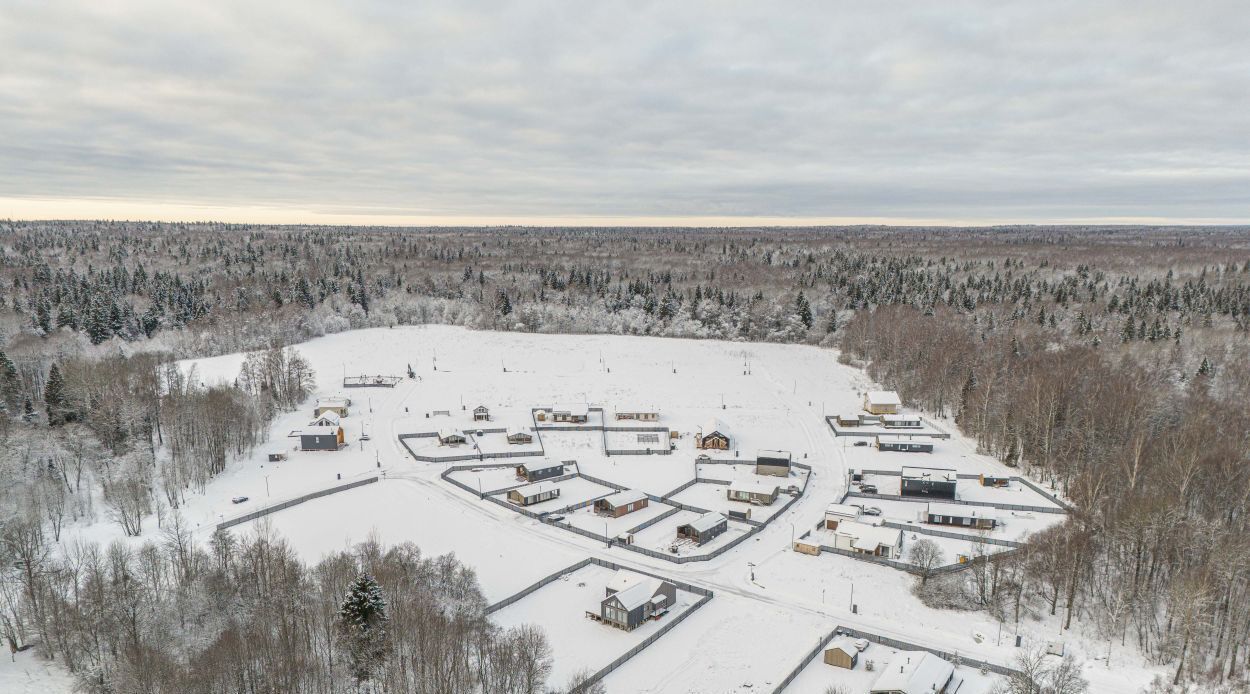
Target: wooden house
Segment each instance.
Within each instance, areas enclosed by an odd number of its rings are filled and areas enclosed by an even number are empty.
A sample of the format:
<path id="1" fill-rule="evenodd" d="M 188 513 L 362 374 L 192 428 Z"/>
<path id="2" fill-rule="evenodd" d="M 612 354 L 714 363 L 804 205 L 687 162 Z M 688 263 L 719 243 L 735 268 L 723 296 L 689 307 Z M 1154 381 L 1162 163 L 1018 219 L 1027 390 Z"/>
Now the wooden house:
<path id="1" fill-rule="evenodd" d="M 757 475 L 763 475 L 785 477 L 789 476 L 792 463 L 792 458 L 790 452 L 777 450 L 762 450 L 758 452 L 755 471 Z"/>
<path id="2" fill-rule="evenodd" d="M 337 397 L 319 398 L 314 408 L 314 417 L 318 417 L 327 412 L 333 412 L 339 416 L 344 417 L 348 416 L 351 400 L 347 398 Z"/>
<path id="3" fill-rule="evenodd" d="M 749 503 L 754 505 L 769 506 L 775 502 L 779 493 L 779 487 L 774 484 L 770 485 L 765 483 L 742 481 L 737 481 L 730 484 L 727 490 L 727 499 L 731 501 L 737 501 Z"/>
<path id="4" fill-rule="evenodd" d="M 480 421 L 489 421 L 491 420 L 489 409 L 483 405 L 476 406 L 473 411 L 473 419 L 475 422 Z"/>
<path id="5" fill-rule="evenodd" d="M 876 415 L 899 414 L 902 406 L 901 400 L 896 391 L 870 391 L 865 394 L 863 405 L 863 409 L 869 413 Z"/>
<path id="6" fill-rule="evenodd" d="M 731 444 L 731 440 L 723 423 L 716 419 L 712 419 L 705 423 L 700 431 L 696 442 L 697 448 L 701 449 L 718 450 L 728 450 Z"/>
<path id="7" fill-rule="evenodd" d="M 676 601 L 676 586 L 668 581 L 623 570 L 619 570 L 605 588 L 606 596 L 601 602 L 599 618 L 605 623 L 630 632 L 649 619 L 657 619 L 674 606 Z"/>
<path id="8" fill-rule="evenodd" d="M 844 413 L 835 415 L 835 420 L 838 425 L 842 427 L 855 427 L 860 426 L 861 422 L 859 414 L 846 414 Z"/>
<path id="9" fill-rule="evenodd" d="M 691 539 L 697 544 L 705 544 L 726 531 L 728 527 L 728 521 L 726 517 L 718 513 L 710 512 L 678 527 L 677 532 L 678 539 Z"/>
<path id="10" fill-rule="evenodd" d="M 951 469 L 925 468 L 921 467 L 903 467 L 901 473 L 900 496 L 943 498 L 952 500 L 956 498 L 957 480 L 957 472 Z"/>
<path id="11" fill-rule="evenodd" d="M 345 438 L 342 427 L 330 427 L 308 427 L 300 431 L 300 449 L 306 451 L 336 451 L 344 444 Z"/>
<path id="12" fill-rule="evenodd" d="M 824 663 L 833 666 L 848 669 L 854 669 L 858 661 L 859 650 L 850 637 L 841 636 L 834 639 L 824 650 L 823 659 Z"/>
<path id="13" fill-rule="evenodd" d="M 828 530 L 836 530 L 840 522 L 845 521 L 857 521 L 860 515 L 860 509 L 854 505 L 835 503 L 830 505 L 826 508 L 825 515 L 824 528 Z"/>
<path id="14" fill-rule="evenodd" d="M 902 534 L 900 530 L 858 521 L 840 521 L 834 533 L 834 548 L 890 559 L 898 559 L 902 553 Z"/>
<path id="15" fill-rule="evenodd" d="M 513 427 L 507 428 L 507 440 L 509 444 L 528 444 L 533 442 L 533 435 L 529 432 L 519 428 Z"/>
<path id="16" fill-rule="evenodd" d="M 563 408 L 553 408 L 551 411 L 551 417 L 552 421 L 562 423 L 584 424 L 588 422 L 589 407 L 583 404 L 581 405 L 574 405 Z"/>
<path id="17" fill-rule="evenodd" d="M 515 470 L 517 477 L 520 477 L 531 483 L 560 476 L 564 474 L 564 463 L 541 460 L 540 461 L 524 463 L 517 466 Z"/>
<path id="18" fill-rule="evenodd" d="M 977 529 L 990 530 L 996 528 L 999 522 L 997 515 L 994 509 L 987 507 L 980 507 L 960 504 L 940 503 L 928 503 L 925 514 L 926 522 L 933 524 L 950 525 Z"/>
<path id="19" fill-rule="evenodd" d="M 950 694 L 948 688 L 954 677 L 954 665 L 929 652 L 923 651 L 900 651 L 892 655 L 888 664 L 882 667 L 882 673 L 870 689 L 870 694 Z"/>
<path id="20" fill-rule="evenodd" d="M 595 512 L 601 515 L 617 518 L 632 512 L 645 508 L 649 505 L 649 499 L 645 492 L 637 490 L 624 490 L 595 501 L 594 506 Z"/>
<path id="21" fill-rule="evenodd" d="M 898 436 L 883 436 L 876 436 L 876 444 L 879 451 L 894 452 L 921 452 L 932 453 L 934 449 L 934 444 L 930 438 L 917 439 L 912 437 Z"/>
<path id="22" fill-rule="evenodd" d="M 517 505 L 528 506 L 560 497 L 560 488 L 552 484 L 546 483 L 544 484 L 532 484 L 507 491 L 508 500 Z"/>
<path id="23" fill-rule="evenodd" d="M 341 426 L 341 417 L 333 410 L 326 410 L 320 414 L 313 420 L 309 424 L 309 426 L 318 427 L 337 427 Z"/>
<path id="24" fill-rule="evenodd" d="M 438 439 L 441 445 L 453 446 L 467 443 L 467 438 L 462 432 L 449 428 L 444 428 L 439 430 L 438 435 Z"/>

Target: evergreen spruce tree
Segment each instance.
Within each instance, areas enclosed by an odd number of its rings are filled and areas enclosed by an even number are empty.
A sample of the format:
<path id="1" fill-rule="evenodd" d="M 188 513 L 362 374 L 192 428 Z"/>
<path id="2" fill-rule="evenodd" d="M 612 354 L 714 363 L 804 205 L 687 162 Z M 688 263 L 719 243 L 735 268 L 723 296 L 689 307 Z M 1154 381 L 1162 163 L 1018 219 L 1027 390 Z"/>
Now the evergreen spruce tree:
<path id="1" fill-rule="evenodd" d="M 49 426 L 57 426 L 63 424 L 70 420 L 66 405 L 64 380 L 57 363 L 52 363 L 44 391 L 44 398 Z"/>
<path id="2" fill-rule="evenodd" d="M 1203 377 L 1210 377 L 1214 372 L 1214 367 L 1207 358 L 1204 358 L 1201 363 L 1199 368 L 1197 371 L 1197 375 Z"/>
<path id="3" fill-rule="evenodd" d="M 800 290 L 795 302 L 795 313 L 806 329 L 810 329 L 813 324 L 813 313 L 809 302 L 804 295 Z"/>
<path id="4" fill-rule="evenodd" d="M 339 627 L 347 645 L 352 676 L 360 686 L 370 681 L 377 675 L 384 664 L 387 646 L 387 625 L 386 603 L 380 587 L 371 575 L 362 573 L 350 585 L 338 615 Z"/>
<path id="5" fill-rule="evenodd" d="M 21 393 L 20 386 L 15 365 L 4 352 L 0 350 L 0 401 L 7 405 L 8 409 L 12 412 L 16 412 L 21 404 Z"/>

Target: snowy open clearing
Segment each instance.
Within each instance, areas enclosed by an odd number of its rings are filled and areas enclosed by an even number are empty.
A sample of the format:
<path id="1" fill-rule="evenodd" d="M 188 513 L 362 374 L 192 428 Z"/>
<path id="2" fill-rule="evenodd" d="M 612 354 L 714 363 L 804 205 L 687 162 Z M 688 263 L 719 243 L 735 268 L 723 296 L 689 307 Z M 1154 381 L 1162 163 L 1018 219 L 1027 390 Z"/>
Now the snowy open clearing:
<path id="1" fill-rule="evenodd" d="M 816 526 L 826 507 L 846 494 L 847 469 L 888 469 L 918 464 L 1000 476 L 1018 473 L 983 455 L 956 433 L 929 454 L 883 454 L 832 435 L 821 413 L 856 409 L 869 383 L 860 371 L 837 363 L 834 352 L 813 347 L 609 336 L 561 336 L 480 332 L 435 326 L 357 331 L 322 338 L 297 346 L 318 372 L 317 397 L 344 395 L 352 399 L 344 449 L 332 452 L 298 451 L 286 434 L 309 423 L 313 402 L 274 421 L 272 440 L 210 482 L 204 495 L 190 494 L 182 511 L 205 539 L 218 521 L 346 481 L 382 474 L 382 481 L 275 512 L 264 520 L 310 562 L 374 535 L 386 543 L 412 541 L 429 555 L 452 552 L 475 569 L 488 600 L 497 602 L 561 568 L 593 555 L 714 590 L 715 599 L 605 679 L 609 691 L 678 692 L 766 692 L 788 674 L 823 635 L 838 624 L 1009 665 L 1017 652 L 1011 639 L 977 641 L 976 634 L 994 633 L 998 625 L 983 613 L 957 613 L 927 608 L 912 594 L 913 575 L 841 556 L 810 557 L 789 550 L 791 539 Z M 755 536 L 710 561 L 675 564 L 621 549 L 524 516 L 440 479 L 448 464 L 415 461 L 397 436 L 436 429 L 427 413 L 473 436 L 477 428 L 532 427 L 531 408 L 583 402 L 603 407 L 611 427 L 615 402 L 655 404 L 661 425 L 680 432 L 672 455 L 605 456 L 603 431 L 540 431 L 547 461 L 576 460 L 580 472 L 660 496 L 699 475 L 717 479 L 756 478 L 752 465 L 757 449 L 782 449 L 812 469 L 805 494 Z M 562 677 L 592 662 L 560 659 L 560 647 L 583 629 L 617 631 L 586 619 L 583 605 L 500 612 L 507 618 L 541 624 L 557 646 L 557 670 Z M 512 467 L 493 469 L 489 465 L 543 460 L 534 457 L 455 462 L 469 468 L 452 475 L 469 489 L 489 491 L 519 485 Z M 708 451 L 715 460 L 742 460 L 742 465 L 696 465 L 695 434 L 714 416 L 732 439 L 729 451 Z M 698 516 L 683 510 L 636 534 L 634 543 L 667 553 L 678 526 Z M 410 363 L 418 376 L 390 388 L 342 389 L 342 373 L 405 373 Z M 553 510 L 613 491 L 584 479 L 561 481 L 562 497 L 536 509 Z M 1123 655 L 1115 666 L 1132 669 L 1133 677 L 1105 677 L 1100 692 L 1134 692 L 1151 674 L 1136 657 Z M 234 378 L 243 355 L 228 355 L 194 362 L 198 378 L 209 382 Z M 959 494 L 991 494 L 1009 503 L 1052 504 L 1030 490 L 994 490 L 970 480 L 959 483 Z M 648 508 L 606 522 L 613 536 L 671 508 L 654 501 Z M 681 555 L 705 554 L 749 531 L 749 526 L 730 520 L 728 531 L 700 548 L 684 542 Z M 113 539 L 121 533 L 104 521 L 65 529 L 65 538 Z M 584 508 L 567 514 L 569 523 L 602 534 L 605 519 Z M 1069 648 L 1092 661 L 1107 645 L 1067 634 Z M 1058 513 L 1006 524 L 1009 535 L 1063 520 Z M 1022 624 L 1026 638 L 1054 639 L 1058 631 L 1050 621 Z M 269 464 L 264 453 L 275 445 L 289 452 L 287 461 Z M 472 409 L 481 403 L 491 409 L 491 422 L 473 422 Z M 593 662 L 608 663 L 627 647 L 596 653 Z M 787 478 L 759 478 L 803 486 L 799 470 Z M 149 518 L 140 541 L 155 537 L 155 518 Z M 752 507 L 752 519 L 763 520 L 764 507 Z M 251 497 L 243 505 L 230 503 L 236 494 Z M 705 486 L 724 499 L 724 485 Z M 782 494 L 773 508 L 779 509 L 790 497 Z M 252 533 L 255 522 L 234 529 Z"/>

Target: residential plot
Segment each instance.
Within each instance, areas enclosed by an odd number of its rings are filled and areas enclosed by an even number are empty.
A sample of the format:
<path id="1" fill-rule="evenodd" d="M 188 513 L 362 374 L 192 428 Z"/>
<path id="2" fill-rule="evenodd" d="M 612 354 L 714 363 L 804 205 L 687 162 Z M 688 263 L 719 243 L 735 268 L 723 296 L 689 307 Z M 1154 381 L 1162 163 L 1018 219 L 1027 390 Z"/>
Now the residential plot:
<path id="1" fill-rule="evenodd" d="M 612 517 L 595 513 L 594 506 L 589 506 L 566 514 L 566 521 L 572 525 L 581 529 L 608 537 L 616 537 L 639 525 L 674 509 L 674 507 L 660 502 L 648 502 L 646 507 L 619 517 Z"/>
<path id="2" fill-rule="evenodd" d="M 823 651 L 806 666 L 800 674 L 784 691 L 788 693 L 803 694 L 809 692 L 822 692 L 831 687 L 840 688 L 847 692 L 868 692 L 885 673 L 908 665 L 907 660 L 915 657 L 913 652 L 902 651 L 873 643 L 858 655 L 858 660 L 851 669 L 828 664 L 824 661 Z M 1005 681 L 1001 676 L 990 674 L 982 675 L 979 670 L 969 667 L 956 667 L 946 691 L 956 691 L 960 694 L 988 694 Z M 872 662 L 872 670 L 868 669 L 868 662 Z"/>
<path id="3" fill-rule="evenodd" d="M 542 513 L 554 511 L 592 499 L 612 494 L 617 490 L 580 477 L 577 477 L 557 482 L 545 481 L 536 484 L 558 487 L 560 491 L 558 496 L 545 501 L 524 506 L 526 510 L 536 513 Z"/>
<path id="4" fill-rule="evenodd" d="M 708 553 L 747 533 L 749 529 L 746 525 L 732 521 L 728 522 L 727 530 L 709 541 L 699 545 L 688 539 L 679 539 L 677 535 L 678 527 L 698 519 L 700 514 L 688 511 L 682 511 L 634 535 L 634 544 L 653 550 L 664 552 L 677 556 L 688 556 Z"/>
<path id="5" fill-rule="evenodd" d="M 542 453 L 543 449 L 538 436 L 527 428 L 519 431 L 530 434 L 532 440 L 527 443 L 510 443 L 507 431 L 485 432 L 479 436 L 471 429 L 469 437 L 471 444 L 476 446 L 479 452 L 489 455 L 515 453 Z"/>
<path id="6" fill-rule="evenodd" d="M 687 454 L 646 456 L 591 456 L 578 459 L 578 468 L 587 474 L 634 489 L 640 489 L 656 495 L 663 495 L 694 477 L 694 467 L 693 458 Z"/>
<path id="7" fill-rule="evenodd" d="M 449 476 L 474 490 L 478 490 L 487 493 L 514 486 L 525 484 L 524 478 L 517 478 L 514 466 L 510 464 L 505 467 L 480 467 L 468 470 L 460 470 L 450 473 Z M 523 463 L 525 459 L 517 460 L 517 464 Z M 530 460 L 540 460 L 538 457 Z"/>
<path id="8" fill-rule="evenodd" d="M 604 432 L 604 439 L 608 449 L 615 451 L 666 451 L 671 447 L 668 430 L 656 432 L 652 431 L 633 431 L 629 432 L 611 431 Z M 646 423 L 632 423 L 639 427 Z"/>
<path id="9" fill-rule="evenodd" d="M 982 532 L 989 537 L 1006 540 L 1021 541 L 1030 534 L 1035 533 L 1062 522 L 1066 516 L 1058 514 L 1002 510 L 986 506 L 969 506 L 970 510 L 975 509 L 982 513 L 992 513 L 999 523 L 992 530 L 978 531 L 968 527 L 931 524 L 925 522 L 928 501 L 904 501 L 850 497 L 846 503 L 862 505 L 867 508 L 879 508 L 882 512 L 882 517 L 893 522 L 910 524 L 941 531 L 967 534 L 972 536 Z"/>
<path id="10" fill-rule="evenodd" d="M 519 601 L 492 614 L 491 619 L 502 627 L 511 627 L 526 624 L 541 624 L 551 648 L 554 661 L 549 682 L 559 688 L 584 667 L 597 671 L 661 629 L 664 624 L 691 608 L 701 598 L 691 593 L 677 589 L 675 602 L 659 620 L 647 620 L 630 632 L 589 618 L 586 612 L 599 613 L 601 603 L 606 596 L 606 588 L 617 573 L 613 570 L 592 564 L 566 575 L 543 587 Z M 649 648 L 664 648 L 670 635 L 656 642 Z M 682 631 L 679 625 L 672 635 Z"/>
<path id="11" fill-rule="evenodd" d="M 687 505 L 721 513 L 728 516 L 729 511 L 744 513 L 749 512 L 751 520 L 765 522 L 773 517 L 791 497 L 783 492 L 777 492 L 775 501 L 769 505 L 729 499 L 727 493 L 732 486 L 712 483 L 697 483 L 670 498 L 671 500 Z M 761 478 L 759 489 L 765 491 L 770 488 L 777 488 L 779 478 L 772 478 L 773 482 L 767 482 L 766 478 Z M 735 489 L 741 488 L 736 484 Z"/>

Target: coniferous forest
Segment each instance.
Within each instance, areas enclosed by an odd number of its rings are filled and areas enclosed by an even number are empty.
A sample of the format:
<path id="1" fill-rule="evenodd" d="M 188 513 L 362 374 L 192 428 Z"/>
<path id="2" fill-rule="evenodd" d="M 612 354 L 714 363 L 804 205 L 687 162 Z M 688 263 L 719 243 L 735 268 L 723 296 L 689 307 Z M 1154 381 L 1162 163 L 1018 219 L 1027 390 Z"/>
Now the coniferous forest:
<path id="1" fill-rule="evenodd" d="M 334 692 L 349 682 L 375 681 L 380 692 L 545 692 L 547 654 L 541 630 L 492 628 L 471 570 L 450 557 L 424 557 L 416 547 L 367 544 L 313 566 L 303 565 L 280 538 L 215 536 L 210 548 L 191 544 L 177 508 L 238 456 L 258 444 L 272 418 L 306 398 L 313 374 L 295 345 L 305 339 L 356 328 L 435 323 L 508 331 L 623 334 L 820 344 L 935 417 L 949 417 L 988 454 L 1060 489 L 1077 507 L 1069 521 L 1036 537 L 1019 555 L 916 588 L 927 602 L 1014 619 L 1029 608 L 1095 627 L 1110 642 L 1130 644 L 1173 672 L 1175 684 L 1245 682 L 1250 663 L 1250 229 L 1137 227 L 635 229 L 511 228 L 411 229 L 5 221 L 0 230 L 0 474 L 0 635 L 14 648 L 32 644 L 73 671 L 85 692 Z M 64 524 L 97 517 L 115 521 L 125 534 L 156 538 L 136 552 L 118 544 L 55 550 Z M 172 365 L 175 359 L 251 351 L 235 384 L 206 387 Z"/>

